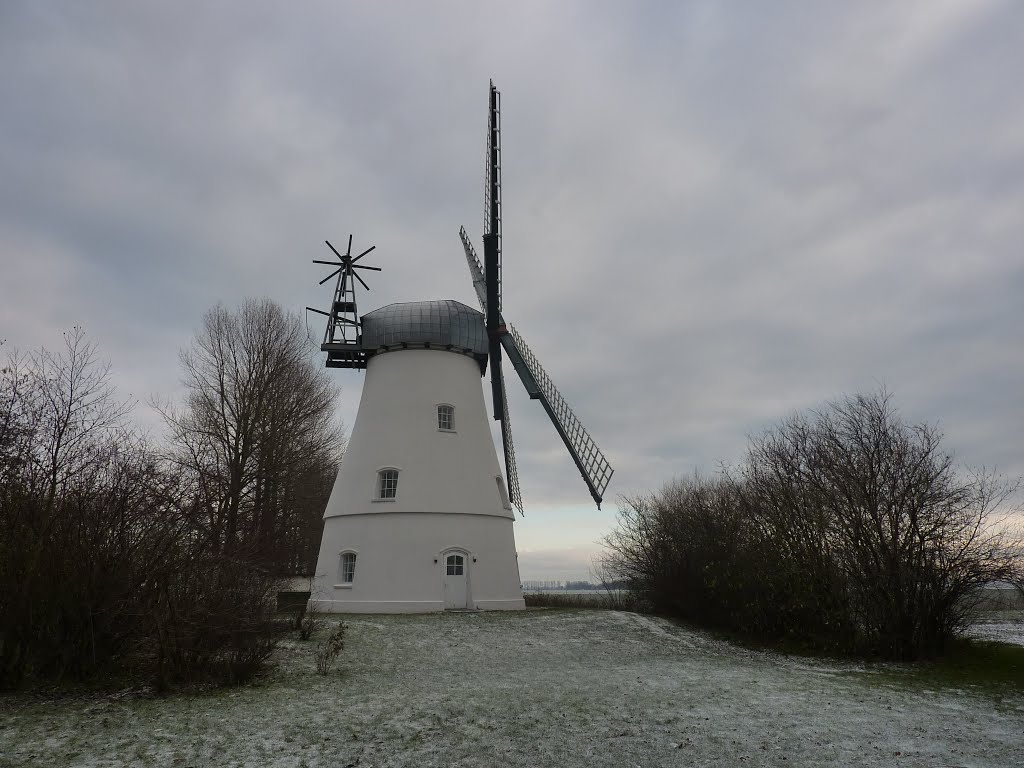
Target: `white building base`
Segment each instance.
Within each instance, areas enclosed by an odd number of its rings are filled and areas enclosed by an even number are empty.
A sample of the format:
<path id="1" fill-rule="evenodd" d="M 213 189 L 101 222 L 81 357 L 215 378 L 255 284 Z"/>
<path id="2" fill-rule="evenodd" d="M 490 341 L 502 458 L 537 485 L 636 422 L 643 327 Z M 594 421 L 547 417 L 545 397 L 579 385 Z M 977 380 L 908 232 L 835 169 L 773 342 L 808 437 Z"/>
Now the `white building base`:
<path id="1" fill-rule="evenodd" d="M 310 603 L 312 609 L 326 613 L 410 613 L 449 610 L 515 610 L 524 608 L 511 518 L 488 515 L 403 512 L 386 514 L 350 514 L 327 518 Z M 350 584 L 343 583 L 341 555 L 347 552 L 356 554 L 355 576 Z"/>

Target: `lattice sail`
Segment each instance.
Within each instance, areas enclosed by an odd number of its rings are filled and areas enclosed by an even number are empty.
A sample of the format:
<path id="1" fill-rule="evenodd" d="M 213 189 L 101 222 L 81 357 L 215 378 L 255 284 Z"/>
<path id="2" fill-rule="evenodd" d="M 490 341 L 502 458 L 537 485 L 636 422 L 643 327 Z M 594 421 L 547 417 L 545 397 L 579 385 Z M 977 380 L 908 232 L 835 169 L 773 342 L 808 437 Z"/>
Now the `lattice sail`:
<path id="1" fill-rule="evenodd" d="M 485 163 L 484 233 L 498 235 L 500 253 L 501 219 L 501 152 L 500 129 L 500 93 L 491 81 L 489 85 L 488 120 Z"/>
<path id="2" fill-rule="evenodd" d="M 507 393 L 503 376 L 501 380 L 502 398 L 502 415 L 501 424 L 505 465 L 509 497 L 513 505 L 519 510 L 520 514 L 524 514 L 509 417 Z M 464 227 L 459 232 L 473 283 L 481 309 L 486 313 L 486 284 L 482 265 Z"/>
<path id="3" fill-rule="evenodd" d="M 486 314 L 486 285 L 483 267 L 470 240 L 464 227 L 461 227 L 459 233 L 463 245 L 473 284 L 482 311 Z"/>
<path id="4" fill-rule="evenodd" d="M 540 400 L 575 462 L 599 508 L 605 491 L 614 471 L 602 452 L 564 399 L 539 361 L 513 326 L 509 326 L 509 333 L 502 336 L 502 344 L 531 397 Z"/>
<path id="5" fill-rule="evenodd" d="M 508 493 L 511 502 L 522 516 L 524 514 L 512 437 L 509 417 L 507 392 L 505 388 L 505 381 L 503 377 L 501 383 L 503 395 L 503 409 L 501 423 L 506 474 L 508 486 Z"/>

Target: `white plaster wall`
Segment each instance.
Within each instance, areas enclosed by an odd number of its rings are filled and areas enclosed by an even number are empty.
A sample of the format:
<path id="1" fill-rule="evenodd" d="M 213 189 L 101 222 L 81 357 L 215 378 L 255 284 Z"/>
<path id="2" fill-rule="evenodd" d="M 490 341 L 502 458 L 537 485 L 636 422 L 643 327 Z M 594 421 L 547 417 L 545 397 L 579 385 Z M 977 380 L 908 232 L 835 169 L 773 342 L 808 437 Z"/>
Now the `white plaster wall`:
<path id="1" fill-rule="evenodd" d="M 377 354 L 369 360 L 355 424 L 324 517 L 349 514 L 423 512 L 490 514 L 513 518 L 513 510 L 504 506 L 495 477 L 502 475 L 490 430 L 478 364 L 472 357 L 443 350 L 409 349 Z M 394 501 L 375 501 L 378 470 L 390 467 L 400 470 L 397 497 Z M 438 431 L 436 406 L 443 403 L 455 406 L 455 432 Z"/>
<path id="2" fill-rule="evenodd" d="M 471 607 L 494 610 L 524 608 L 511 519 L 490 515 L 395 513 L 391 514 L 345 515 L 326 519 L 311 602 L 317 610 L 328 612 L 422 612 L 444 610 L 444 553 L 455 548 L 467 553 L 468 588 Z M 357 552 L 355 576 L 351 586 L 340 585 L 339 560 L 341 551 Z"/>
<path id="3" fill-rule="evenodd" d="M 369 361 L 355 424 L 328 505 L 311 603 L 320 610 L 339 612 L 392 612 L 443 610 L 443 551 L 455 547 L 468 553 L 470 604 L 485 610 L 523 608 L 513 529 L 514 513 L 506 505 L 496 480 L 502 474 L 491 433 L 478 364 L 472 357 L 444 350 L 406 349 L 375 355 Z M 399 469 L 397 496 L 394 501 L 376 501 L 379 469 Z M 347 549 L 357 553 L 356 577 L 351 587 L 339 586 L 339 554 Z M 454 432 L 440 431 L 437 424 L 437 404 L 455 406 Z"/>

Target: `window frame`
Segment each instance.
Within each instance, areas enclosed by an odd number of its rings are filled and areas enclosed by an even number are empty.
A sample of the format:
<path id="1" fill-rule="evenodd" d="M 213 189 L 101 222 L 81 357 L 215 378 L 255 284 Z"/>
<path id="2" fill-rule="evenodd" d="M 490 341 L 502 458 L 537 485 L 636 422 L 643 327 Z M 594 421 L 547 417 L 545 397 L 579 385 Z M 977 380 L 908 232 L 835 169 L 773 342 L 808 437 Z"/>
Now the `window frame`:
<path id="1" fill-rule="evenodd" d="M 386 502 L 394 502 L 397 498 L 397 492 L 400 470 L 395 467 L 384 467 L 377 470 L 374 496 L 373 501 Z M 391 495 L 386 495 L 389 490 Z M 389 480 L 393 482 L 388 483 Z"/>
<path id="2" fill-rule="evenodd" d="M 358 562 L 358 553 L 356 550 L 348 549 L 339 552 L 338 559 L 338 582 L 335 586 L 339 588 L 353 588 Z M 346 560 L 350 566 L 350 573 L 346 566 Z M 346 581 L 346 575 L 350 576 Z"/>
<path id="3" fill-rule="evenodd" d="M 512 500 L 508 493 L 508 488 L 505 484 L 505 478 L 500 475 L 494 475 L 494 481 L 498 487 L 498 498 L 501 502 L 501 508 L 508 511 L 512 509 Z"/>
<path id="4" fill-rule="evenodd" d="M 445 556 L 445 576 L 465 576 L 466 556 L 459 552 L 453 552 Z M 458 569 L 458 572 L 453 572 L 453 569 Z"/>
<path id="5" fill-rule="evenodd" d="M 455 406 L 449 403 L 438 403 L 436 406 L 437 430 L 443 432 L 455 432 Z M 442 412 L 445 408 L 448 426 L 442 426 Z"/>

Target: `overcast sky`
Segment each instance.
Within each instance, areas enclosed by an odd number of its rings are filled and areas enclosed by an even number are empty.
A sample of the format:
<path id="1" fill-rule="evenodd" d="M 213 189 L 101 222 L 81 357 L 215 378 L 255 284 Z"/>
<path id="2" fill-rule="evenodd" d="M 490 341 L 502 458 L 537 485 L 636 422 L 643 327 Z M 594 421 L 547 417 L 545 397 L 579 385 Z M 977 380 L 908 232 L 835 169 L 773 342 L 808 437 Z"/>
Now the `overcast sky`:
<path id="1" fill-rule="evenodd" d="M 584 577 L 597 540 L 614 524 L 617 495 L 656 489 L 671 478 L 742 460 L 748 435 L 833 397 L 887 387 L 908 420 L 938 422 L 960 461 L 1024 475 L 1024 256 L 1024 4 L 1017 2 L 518 2 L 514 3 L 20 2 L 0 3 L 0 337 L 21 348 L 60 345 L 60 331 L 80 323 L 112 362 L 120 389 L 139 399 L 138 422 L 157 427 L 146 399 L 179 394 L 177 355 L 215 302 L 233 306 L 248 296 L 268 296 L 296 311 L 331 300 L 314 260 L 328 255 L 323 239 L 378 246 L 367 309 L 397 301 L 452 298 L 477 306 L 457 234 L 462 224 L 480 242 L 487 79 L 502 90 L 504 315 L 519 329 L 617 470 L 599 513 L 540 406 L 510 387 L 513 426 L 527 516 L 516 526 L 523 578 Z M 352 425 L 361 387 L 361 374 L 344 370 L 342 416 Z"/>

